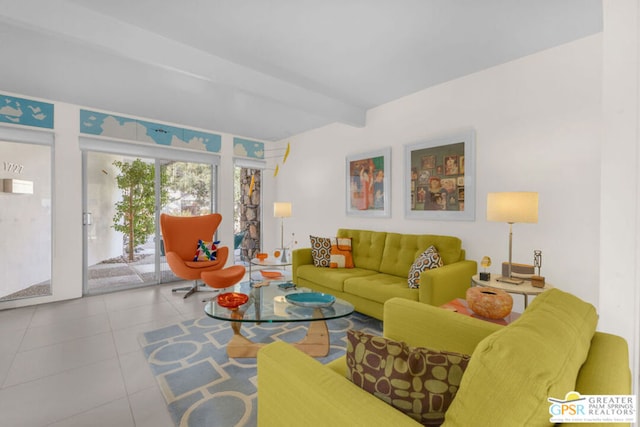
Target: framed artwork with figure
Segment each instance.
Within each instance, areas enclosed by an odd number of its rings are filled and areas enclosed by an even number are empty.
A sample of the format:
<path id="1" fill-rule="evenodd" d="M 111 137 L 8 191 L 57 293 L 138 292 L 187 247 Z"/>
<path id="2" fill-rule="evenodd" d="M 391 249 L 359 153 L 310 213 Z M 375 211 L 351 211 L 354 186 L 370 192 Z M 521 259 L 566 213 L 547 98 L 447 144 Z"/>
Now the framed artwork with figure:
<path id="1" fill-rule="evenodd" d="M 419 142 L 405 146 L 405 214 L 406 218 L 441 220 L 454 220 L 473 221 L 475 217 L 475 133 L 472 129 L 441 137 Z"/>
<path id="2" fill-rule="evenodd" d="M 347 156 L 346 161 L 346 211 L 347 215 L 378 217 L 390 217 L 390 189 L 391 147 L 360 154 Z"/>

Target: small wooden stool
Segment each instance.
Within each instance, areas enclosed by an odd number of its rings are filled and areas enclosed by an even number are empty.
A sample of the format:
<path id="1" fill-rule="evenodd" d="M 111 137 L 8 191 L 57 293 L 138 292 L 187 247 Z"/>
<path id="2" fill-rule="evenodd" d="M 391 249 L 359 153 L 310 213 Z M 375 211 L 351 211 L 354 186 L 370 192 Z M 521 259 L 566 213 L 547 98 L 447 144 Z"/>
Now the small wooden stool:
<path id="1" fill-rule="evenodd" d="M 223 289 L 234 285 L 240 281 L 244 276 L 246 271 L 245 267 L 236 265 L 230 267 L 218 270 L 203 272 L 201 275 L 201 280 L 208 286 L 215 289 Z"/>

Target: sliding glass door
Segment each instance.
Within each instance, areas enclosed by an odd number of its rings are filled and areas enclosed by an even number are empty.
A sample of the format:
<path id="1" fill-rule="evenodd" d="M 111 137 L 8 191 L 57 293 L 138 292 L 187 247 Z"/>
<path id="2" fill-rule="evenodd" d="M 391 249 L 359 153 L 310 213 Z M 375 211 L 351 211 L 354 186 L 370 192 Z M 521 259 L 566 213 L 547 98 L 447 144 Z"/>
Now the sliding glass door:
<path id="1" fill-rule="evenodd" d="M 93 294 L 180 280 L 172 274 L 165 261 L 162 239 L 158 224 L 160 212 L 176 215 L 199 215 L 212 212 L 214 208 L 216 165 L 215 157 L 209 164 L 190 160 L 204 157 L 188 153 L 167 153 L 160 150 L 145 152 L 146 156 L 86 150 L 84 154 L 85 209 L 84 214 L 85 240 L 85 294 Z M 167 160 L 150 154 L 179 156 L 180 160 Z"/>
<path id="2" fill-rule="evenodd" d="M 86 245 L 86 286 L 85 293 L 92 294 L 157 283 L 155 253 L 155 208 L 156 204 L 155 183 L 155 159 L 132 157 L 108 153 L 88 152 L 85 156 L 85 194 L 86 206 L 84 218 Z"/>
<path id="3" fill-rule="evenodd" d="M 208 214 L 214 212 L 214 186 L 215 166 L 211 164 L 177 161 L 166 161 L 160 161 L 160 171 L 163 178 L 161 184 L 161 213 L 177 216 L 190 216 Z M 160 261 L 161 282 L 179 280 L 171 271 L 164 259 L 164 246 L 160 237 Z"/>

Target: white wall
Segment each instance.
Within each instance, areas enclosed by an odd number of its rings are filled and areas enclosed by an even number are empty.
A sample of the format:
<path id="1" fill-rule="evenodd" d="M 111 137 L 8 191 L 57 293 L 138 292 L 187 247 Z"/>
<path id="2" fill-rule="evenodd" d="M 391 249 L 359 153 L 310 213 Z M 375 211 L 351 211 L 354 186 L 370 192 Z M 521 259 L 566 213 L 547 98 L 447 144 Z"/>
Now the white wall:
<path id="1" fill-rule="evenodd" d="M 308 246 L 308 234 L 331 236 L 340 227 L 372 229 L 400 232 L 454 235 L 460 237 L 470 259 L 478 260 L 488 254 L 497 265 L 508 257 L 508 224 L 486 222 L 486 193 L 497 191 L 539 191 L 540 209 L 538 224 L 514 224 L 514 262 L 533 263 L 533 249 L 543 250 L 542 274 L 549 282 L 598 306 L 600 169 L 602 36 L 596 35 L 419 92 L 372 110 L 368 114 L 366 127 L 360 129 L 339 125 L 332 125 L 291 138 L 292 151 L 277 180 L 277 199 L 292 200 L 294 215 L 287 223 L 287 232 L 294 231 L 303 245 Z M 411 220 L 404 219 L 404 145 L 445 135 L 469 127 L 476 130 L 476 220 L 471 222 Z M 392 216 L 389 220 L 345 216 L 345 156 L 381 148 L 392 146 Z"/>
<path id="2" fill-rule="evenodd" d="M 293 216 L 287 223 L 287 232 L 295 232 L 302 246 L 308 246 L 308 234 L 331 236 L 340 227 L 460 236 L 469 258 L 477 260 L 488 254 L 496 264 L 507 259 L 508 225 L 486 222 L 486 196 L 487 192 L 527 190 L 540 192 L 539 223 L 514 225 L 514 262 L 532 263 L 534 248 L 543 251 L 542 275 L 551 283 L 595 305 L 600 315 L 599 330 L 623 336 L 628 341 L 636 393 L 639 385 L 640 280 L 638 276 L 640 229 L 638 202 L 640 151 L 638 147 L 640 36 L 638 32 L 639 0 L 604 1 L 605 19 L 604 32 L 434 87 L 369 111 L 364 129 L 334 124 L 290 138 L 292 149 L 289 162 L 281 170 L 274 198 L 293 202 Z M 476 221 L 470 222 L 408 220 L 404 218 L 404 145 L 436 137 L 470 127 L 476 130 L 476 168 L 477 172 Z M 375 219 L 345 216 L 345 156 L 392 146 L 392 219 Z M 270 229 L 272 246 L 277 239 L 277 222 L 265 216 L 265 229 Z M 522 301 L 515 301 L 515 309 L 522 309 Z"/>
<path id="3" fill-rule="evenodd" d="M 83 252 L 82 229 L 82 175 L 81 152 L 78 145 L 79 127 L 79 108 L 69 104 L 55 102 L 54 130 L 55 128 L 54 157 L 54 170 L 53 253 L 52 296 L 27 300 L 15 300 L 15 307 L 39 303 L 76 298 L 82 297 L 82 266 Z"/>
<path id="4" fill-rule="evenodd" d="M 5 178 L 29 181 L 33 183 L 33 194 L 16 194 L 6 193 L 0 188 L 0 254 L 4 254 L 0 259 L 0 298 L 31 286 L 51 279 L 51 238 L 52 234 L 51 213 L 51 163 L 52 151 L 50 146 L 5 142 L 1 142 L 0 148 L 0 187 Z M 20 165 L 17 169 L 12 169 L 8 164 Z"/>
<path id="5" fill-rule="evenodd" d="M 233 178 L 234 174 L 233 151 L 233 135 L 226 134 L 222 134 L 221 149 L 221 161 L 218 170 L 218 182 L 217 211 L 222 215 L 223 219 L 218 230 L 218 237 L 222 245 L 229 247 L 229 258 L 227 262 L 228 265 L 233 263 L 234 243 L 234 235 L 233 222 L 234 206 L 233 202 L 234 194 L 234 185 Z"/>
<path id="6" fill-rule="evenodd" d="M 634 389 L 637 395 L 640 384 L 640 278 L 638 272 L 640 261 L 640 211 L 638 207 L 640 183 L 639 167 L 640 157 L 638 128 L 640 112 L 638 103 L 640 92 L 638 81 L 640 74 L 640 35 L 638 31 L 640 4 L 639 0 L 604 0 L 603 76 L 603 142 L 602 146 L 600 252 L 601 257 L 600 292 L 601 314 L 598 328 L 622 335 L 629 341 L 634 377 Z"/>

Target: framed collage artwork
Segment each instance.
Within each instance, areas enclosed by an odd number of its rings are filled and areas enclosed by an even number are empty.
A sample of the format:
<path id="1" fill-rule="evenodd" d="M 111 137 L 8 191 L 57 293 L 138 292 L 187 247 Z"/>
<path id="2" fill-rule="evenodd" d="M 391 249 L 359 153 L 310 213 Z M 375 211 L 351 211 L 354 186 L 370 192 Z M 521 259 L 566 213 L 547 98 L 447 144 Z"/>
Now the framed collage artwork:
<path id="1" fill-rule="evenodd" d="M 473 221 L 475 217 L 475 135 L 473 131 L 468 131 L 405 146 L 405 214 L 406 218 L 441 220 L 456 220 Z"/>
<path id="2" fill-rule="evenodd" d="M 390 206 L 391 147 L 357 155 L 347 156 L 346 161 L 346 195 L 346 215 L 378 217 L 391 217 Z"/>

